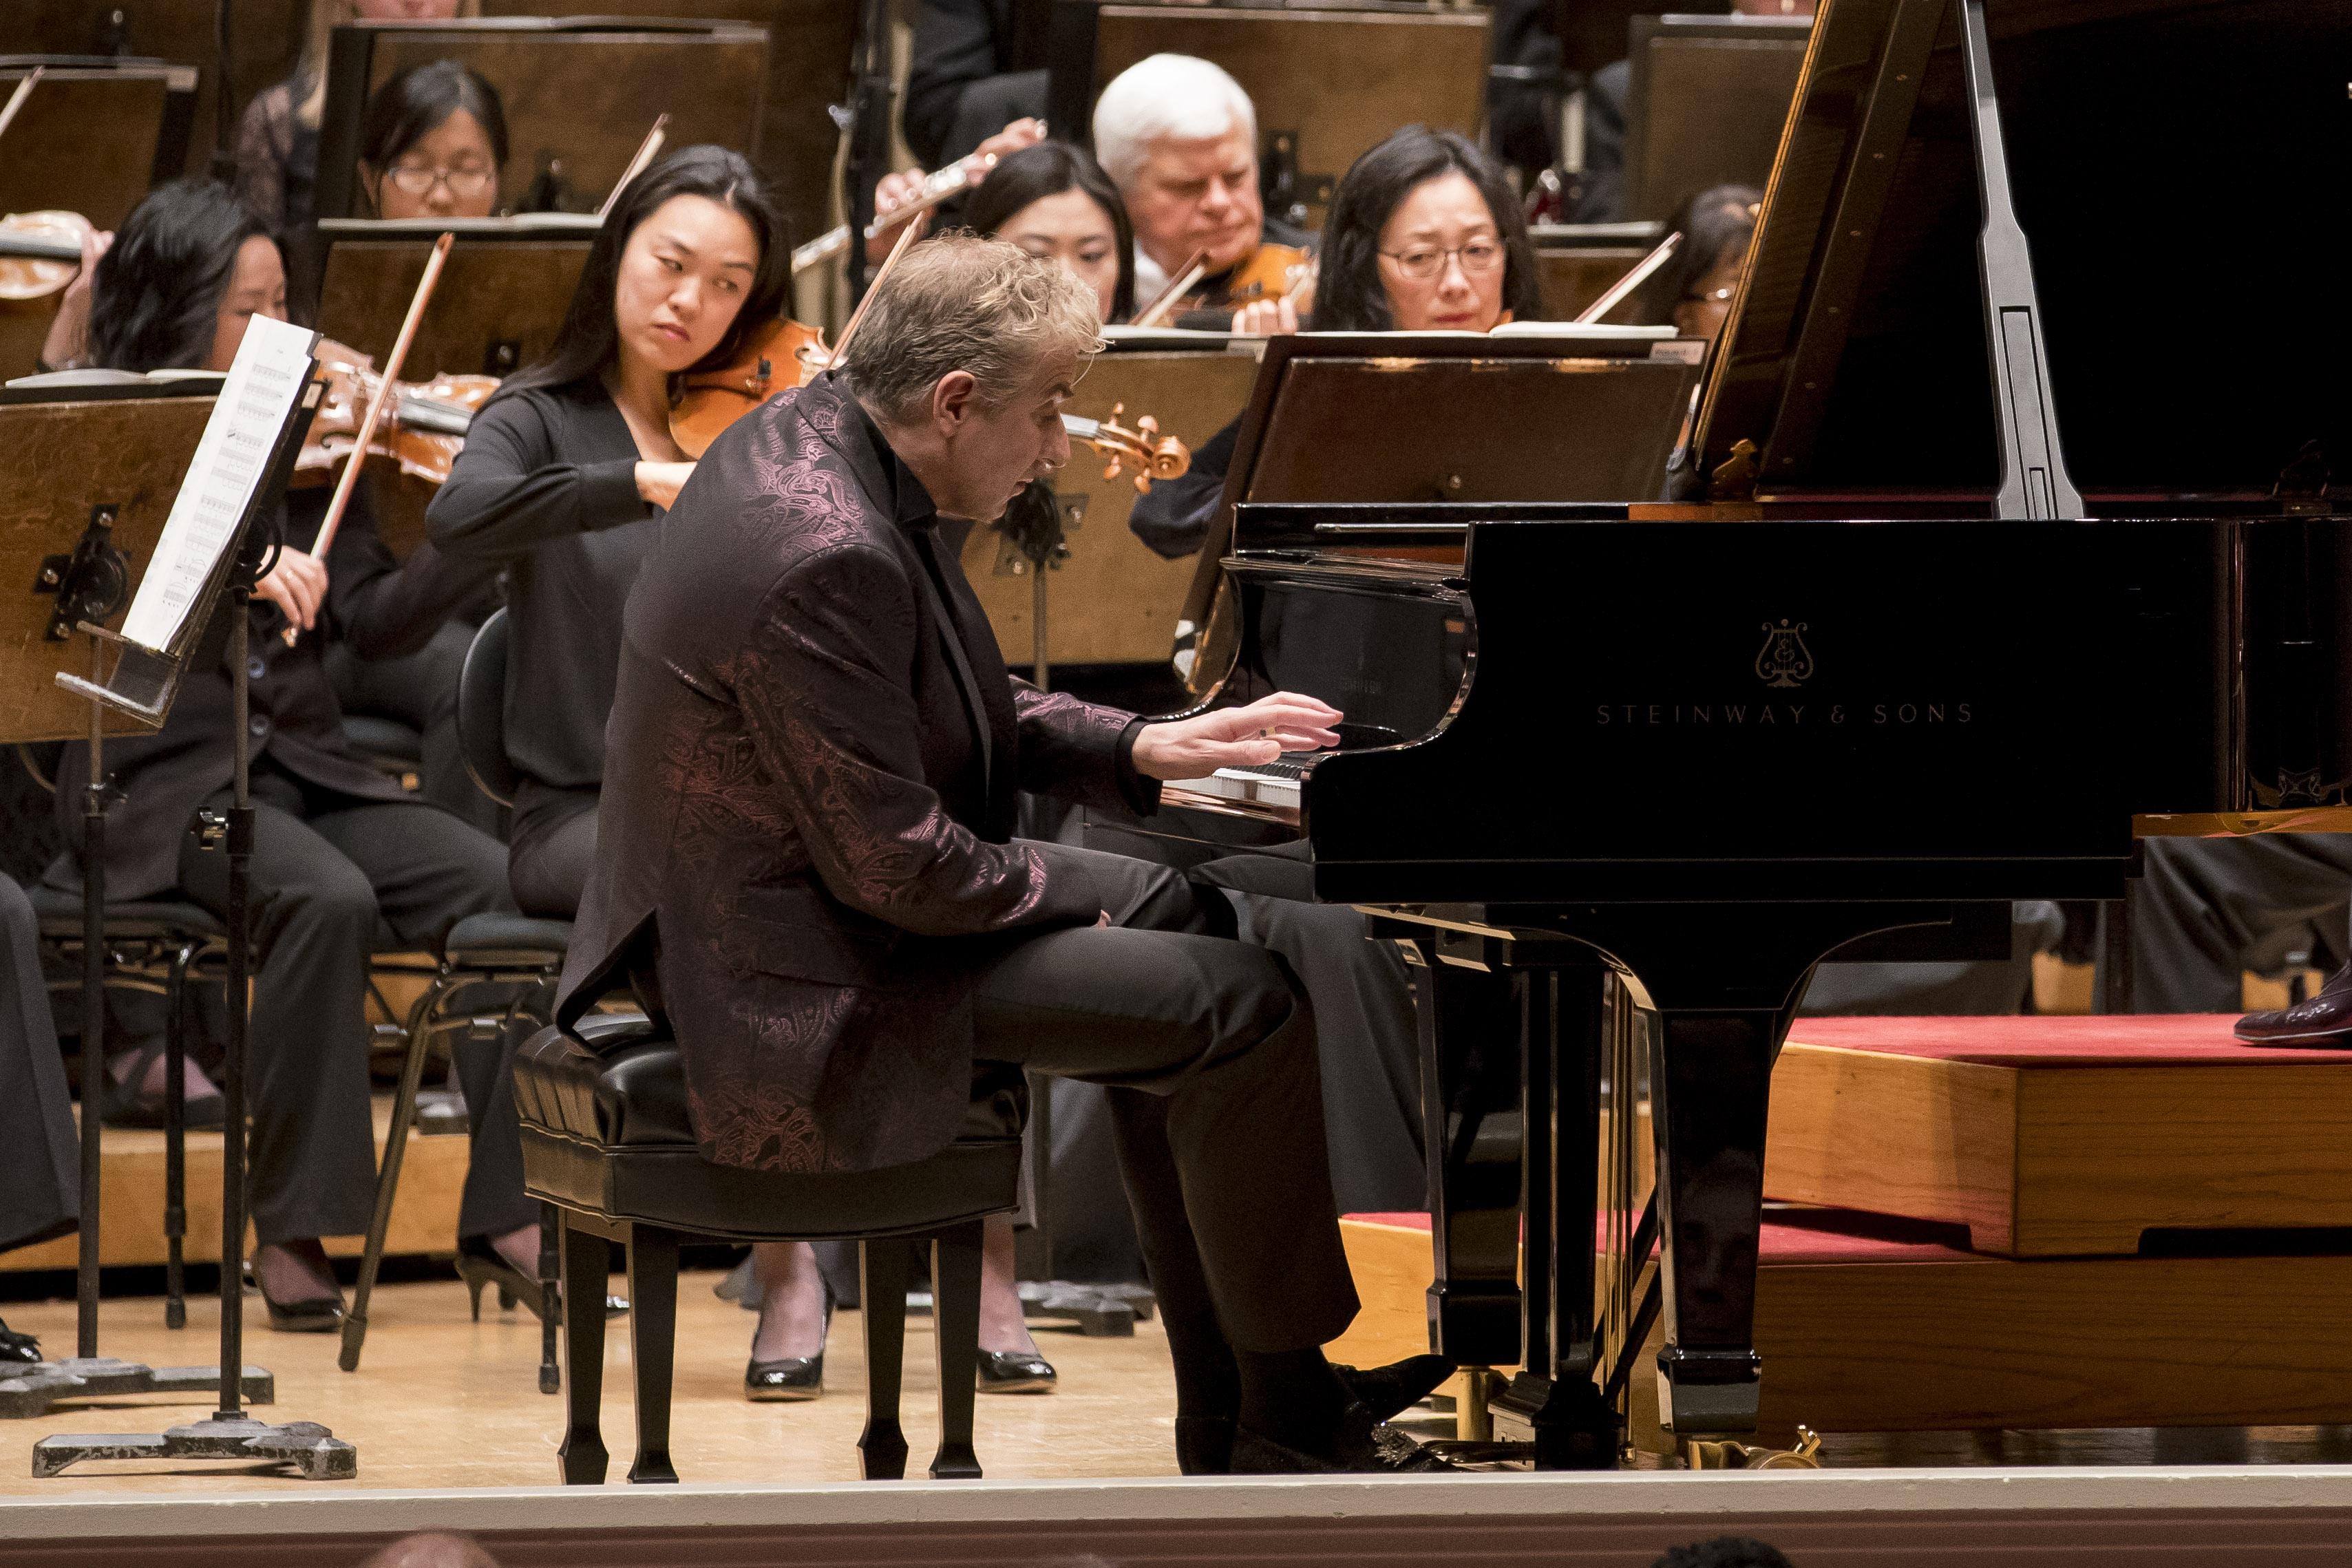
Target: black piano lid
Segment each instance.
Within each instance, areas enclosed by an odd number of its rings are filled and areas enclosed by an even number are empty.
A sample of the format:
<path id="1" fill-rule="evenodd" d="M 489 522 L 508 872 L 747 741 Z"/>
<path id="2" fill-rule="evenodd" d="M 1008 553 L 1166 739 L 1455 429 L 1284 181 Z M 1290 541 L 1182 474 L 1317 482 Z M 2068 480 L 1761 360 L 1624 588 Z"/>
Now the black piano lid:
<path id="1" fill-rule="evenodd" d="M 1986 0 L 2016 211 L 2031 247 L 2060 437 L 2076 486 L 2105 496 L 2267 496 L 2308 442 L 2320 442 L 2342 495 L 2352 483 L 2352 6 L 2341 0 Z M 1712 474 L 1745 438 L 1760 449 L 1759 490 L 1992 489 L 1999 464 L 1976 249 L 1979 208 L 1955 15 L 1948 0 L 1823 0 L 1792 120 L 1784 132 L 1749 274 L 1711 373 L 1699 433 L 1702 471 Z"/>

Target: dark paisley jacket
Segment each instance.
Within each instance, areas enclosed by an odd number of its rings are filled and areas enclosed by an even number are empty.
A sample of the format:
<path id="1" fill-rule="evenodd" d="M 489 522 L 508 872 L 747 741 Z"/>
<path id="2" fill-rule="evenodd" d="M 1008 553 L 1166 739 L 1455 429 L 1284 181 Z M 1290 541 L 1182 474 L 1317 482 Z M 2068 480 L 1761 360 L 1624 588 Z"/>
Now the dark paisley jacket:
<path id="1" fill-rule="evenodd" d="M 607 734 L 598 851 L 570 949 L 558 1018 L 568 1025 L 601 997 L 628 984 L 676 1032 L 701 1152 L 719 1164 L 785 1171 L 862 1170 L 927 1158 L 952 1138 L 971 1094 L 973 973 L 1019 934 L 1095 920 L 1103 898 L 1009 837 L 1019 789 L 1150 810 L 1157 791 L 1132 773 L 1132 715 L 1038 691 L 1010 678 L 951 547 L 936 549 L 940 576 L 927 587 L 921 538 L 940 526 L 933 502 L 845 388 L 828 375 L 741 418 L 710 447 L 668 516 L 627 603 L 618 687 Z"/>

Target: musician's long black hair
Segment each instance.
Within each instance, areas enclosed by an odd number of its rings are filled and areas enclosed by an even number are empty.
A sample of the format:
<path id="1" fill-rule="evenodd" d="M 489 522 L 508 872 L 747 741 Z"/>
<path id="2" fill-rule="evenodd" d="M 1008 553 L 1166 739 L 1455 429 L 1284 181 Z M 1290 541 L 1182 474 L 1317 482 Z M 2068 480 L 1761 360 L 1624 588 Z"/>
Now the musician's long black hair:
<path id="1" fill-rule="evenodd" d="M 1614 315 L 1615 319 L 1652 324 L 1675 325 L 1676 306 L 1730 254 L 1744 254 L 1753 241 L 1763 192 L 1752 186 L 1727 184 L 1706 188 L 1686 197 L 1669 224 L 1669 231 L 1683 236 L 1678 250 L 1636 291 L 1633 304 Z"/>
<path id="2" fill-rule="evenodd" d="M 1130 220 L 1116 186 L 1090 155 L 1069 143 L 1048 140 L 1004 156 L 964 202 L 961 221 L 981 236 L 992 237 L 1014 216 L 1033 203 L 1076 188 L 1103 208 L 1113 227 L 1119 261 L 1111 320 L 1124 321 L 1134 313 L 1134 240 Z"/>
<path id="3" fill-rule="evenodd" d="M 702 196 L 740 215 L 752 228 L 759 251 L 757 268 L 734 321 L 708 355 L 680 376 L 726 364 L 738 356 L 750 335 L 782 313 L 791 283 L 791 245 L 785 225 L 764 179 L 740 153 L 709 144 L 685 148 L 655 162 L 625 188 L 593 239 L 556 342 L 547 357 L 507 377 L 499 396 L 530 388 L 565 387 L 597 378 L 615 362 L 617 332 L 614 310 L 620 259 L 631 233 L 667 201 L 681 195 Z"/>
<path id="4" fill-rule="evenodd" d="M 137 372 L 202 367 L 214 342 L 220 301 L 233 277 L 239 250 L 248 237 L 271 237 L 269 229 L 226 185 L 209 179 L 178 179 L 155 188 L 132 210 L 93 273 L 89 347 L 92 363 L 100 367 Z"/>
<path id="5" fill-rule="evenodd" d="M 1393 319 L 1378 266 L 1380 234 L 1398 207 L 1419 185 L 1454 172 L 1468 177 L 1483 196 L 1506 250 L 1506 267 L 1501 304 L 1517 321 L 1542 319 L 1539 283 L 1532 249 L 1517 199 L 1496 165 L 1460 133 L 1412 124 L 1402 128 L 1360 155 L 1341 178 L 1326 217 L 1312 325 L 1316 331 L 1374 331 L 1392 330 Z"/>

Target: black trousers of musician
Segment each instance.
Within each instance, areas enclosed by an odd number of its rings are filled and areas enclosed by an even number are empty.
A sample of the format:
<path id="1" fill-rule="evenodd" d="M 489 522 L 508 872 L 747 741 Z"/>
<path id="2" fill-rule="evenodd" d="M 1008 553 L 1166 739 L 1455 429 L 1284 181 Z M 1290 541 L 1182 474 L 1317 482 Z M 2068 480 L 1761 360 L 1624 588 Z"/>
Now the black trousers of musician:
<path id="1" fill-rule="evenodd" d="M 0 874 L 0 1252 L 73 1231 L 78 1217 L 79 1153 L 62 1057 L 58 1048 L 40 963 L 37 921 L 25 892 L 14 879 Z"/>
<path id="2" fill-rule="evenodd" d="M 1039 852 L 1096 881 L 1112 926 L 1068 929 L 1013 941 L 982 970 L 975 994 L 976 1056 L 1107 1087 L 1122 1173 L 1174 1354 L 1185 1415 L 1231 1415 L 1197 1401 L 1230 1396 L 1230 1348 L 1266 1353 L 1318 1347 L 1344 1331 L 1359 1306 L 1339 1242 L 1324 1138 L 1314 1017 L 1302 988 L 1275 954 L 1215 931 L 1226 922 L 1223 897 L 1160 866 L 1047 843 Z"/>
<path id="3" fill-rule="evenodd" d="M 570 921 L 575 917 L 596 857 L 599 791 L 593 789 L 559 789 L 527 780 L 517 793 L 509 851 L 509 879 L 520 910 L 532 917 Z"/>
<path id="4" fill-rule="evenodd" d="M 2284 935 L 2314 926 L 2339 957 L 2352 956 L 2352 942 L 2347 942 L 2347 905 L 2352 905 L 2352 835 L 2279 834 L 2214 839 L 2155 838 L 2145 841 L 2144 875 L 2130 885 L 2127 899 L 2132 960 L 2132 1007 L 2137 1013 L 2238 1012 L 2242 1006 L 2242 972 Z"/>
<path id="5" fill-rule="evenodd" d="M 256 1235 L 264 1243 L 363 1233 L 371 1218 L 375 1174 L 365 1017 L 366 978 L 372 953 L 432 947 L 462 917 L 511 907 L 505 887 L 505 850 L 495 840 L 427 804 L 362 800 L 310 786 L 272 766 L 266 756 L 251 779 L 257 825 L 250 875 L 257 963 L 250 1024 L 251 1205 Z M 461 1235 L 491 1234 L 529 1223 L 537 1211 L 521 1198 L 520 1133 L 508 1096 L 502 1123 L 489 1114 L 474 1117 L 475 1162 L 489 1163 L 479 1198 L 469 1178 Z M 205 848 L 192 831 L 183 838 L 178 868 L 182 889 L 191 900 L 219 913 L 226 907 L 227 863 L 225 847 Z M 488 1189 L 502 1166 L 511 1181 L 510 1200 Z M 205 804 L 217 809 L 228 801 L 225 791 Z"/>

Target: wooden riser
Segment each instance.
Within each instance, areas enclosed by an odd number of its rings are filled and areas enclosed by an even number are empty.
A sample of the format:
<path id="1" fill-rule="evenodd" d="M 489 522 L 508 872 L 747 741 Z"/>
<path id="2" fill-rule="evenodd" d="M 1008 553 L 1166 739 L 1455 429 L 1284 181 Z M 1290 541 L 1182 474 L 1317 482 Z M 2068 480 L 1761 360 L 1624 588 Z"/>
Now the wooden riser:
<path id="1" fill-rule="evenodd" d="M 1973 1251 L 2015 1257 L 2136 1254 L 2145 1230 L 2352 1226 L 2352 1064 L 1999 1066 L 1791 1041 L 1773 1072 L 1764 1192 L 1773 1199 L 1969 1226 Z"/>
<path id="2" fill-rule="evenodd" d="M 2352 1281 L 2352 1258 L 1969 1259 L 1766 1265 L 1759 1269 L 1756 1343 L 1765 1363 L 1761 1438 L 1787 1447 L 1799 1423 L 1827 1432 L 2323 1425 L 2352 1421 L 2352 1345 L 2337 1321 Z M 1433 1275 L 1427 1231 L 1344 1220 L 1341 1231 L 1363 1309 L 1348 1333 L 1327 1348 L 1334 1360 L 1371 1365 L 1427 1351 L 1424 1300 Z M 1672 1447 L 1655 1423 L 1654 1334 L 1632 1381 L 1632 1429 L 1637 1445 L 1661 1453 Z"/>
<path id="3" fill-rule="evenodd" d="M 167 1260 L 163 1219 L 165 1174 L 164 1134 L 155 1131 L 107 1129 L 102 1141 L 101 1260 L 104 1267 L 161 1265 Z M 386 1243 L 388 1255 L 447 1255 L 455 1250 L 459 1202 L 468 1163 L 468 1141 L 465 1136 L 412 1134 Z M 222 1136 L 217 1132 L 191 1133 L 186 1143 L 188 1226 L 184 1255 L 189 1262 L 215 1262 L 219 1256 Z M 0 1271 L 72 1269 L 78 1262 L 79 1237 L 69 1235 L 37 1246 L 0 1254 Z M 377 1097 L 374 1120 L 378 1162 L 390 1121 L 390 1097 Z M 327 1250 L 335 1256 L 358 1256 L 363 1237 L 328 1238 Z"/>

